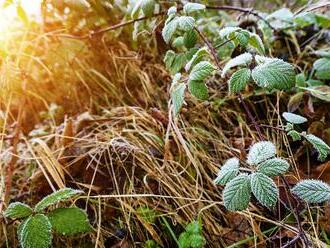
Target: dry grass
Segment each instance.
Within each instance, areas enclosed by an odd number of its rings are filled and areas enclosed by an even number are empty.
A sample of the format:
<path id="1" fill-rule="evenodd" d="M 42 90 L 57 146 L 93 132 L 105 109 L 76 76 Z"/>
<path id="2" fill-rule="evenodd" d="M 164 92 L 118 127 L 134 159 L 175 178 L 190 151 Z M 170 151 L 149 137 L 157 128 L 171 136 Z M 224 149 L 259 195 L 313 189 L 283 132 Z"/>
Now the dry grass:
<path id="1" fill-rule="evenodd" d="M 228 157 L 237 156 L 243 160 L 249 147 L 257 137 L 235 97 L 227 95 L 224 81 L 216 78 L 209 83 L 211 95 L 210 102 L 201 102 L 188 98 L 186 107 L 178 119 L 172 118 L 168 105 L 168 94 L 169 76 L 158 57 L 153 57 L 158 48 L 153 40 L 140 53 L 134 52 L 125 44 L 106 35 L 96 40 L 84 41 L 56 37 L 53 33 L 40 34 L 37 29 L 32 33 L 26 33 L 19 49 L 4 59 L 1 69 L 1 87 L 0 102 L 2 113 L 0 150 L 1 154 L 1 181 L 2 209 L 10 201 L 18 200 L 33 204 L 53 190 L 66 186 L 83 189 L 87 194 L 75 203 L 87 210 L 95 232 L 82 239 L 56 239 L 53 247 L 110 247 L 122 239 L 130 246 L 141 246 L 144 240 L 153 239 L 165 247 L 175 246 L 171 232 L 178 236 L 188 222 L 201 218 L 208 247 L 274 247 L 298 232 L 291 213 L 280 204 L 276 211 L 270 211 L 252 203 L 248 212 L 230 213 L 225 210 L 221 202 L 221 187 L 217 188 L 212 181 L 220 166 Z M 286 107 L 286 96 L 276 95 L 247 96 L 247 102 L 259 122 L 276 125 L 280 124 L 280 114 Z M 285 136 L 280 132 L 264 128 L 267 138 L 284 147 L 278 147 L 286 156 L 291 158 L 294 166 L 291 177 L 299 177 L 293 153 Z M 16 247 L 14 223 L 3 222 L 0 237 L 0 247 Z M 318 223 L 314 223 L 311 214 L 321 209 L 309 209 L 303 224 L 315 245 L 324 245 L 318 238 Z M 145 206 L 155 211 L 157 218 L 156 224 L 148 223 L 138 210 Z M 14 162 L 12 182 L 6 200 L 6 172 L 14 158 L 18 160 Z M 16 130 L 19 142 L 14 152 L 11 134 Z M 32 138 L 31 130 L 36 130 Z M 124 229 L 127 235 L 121 235 Z"/>

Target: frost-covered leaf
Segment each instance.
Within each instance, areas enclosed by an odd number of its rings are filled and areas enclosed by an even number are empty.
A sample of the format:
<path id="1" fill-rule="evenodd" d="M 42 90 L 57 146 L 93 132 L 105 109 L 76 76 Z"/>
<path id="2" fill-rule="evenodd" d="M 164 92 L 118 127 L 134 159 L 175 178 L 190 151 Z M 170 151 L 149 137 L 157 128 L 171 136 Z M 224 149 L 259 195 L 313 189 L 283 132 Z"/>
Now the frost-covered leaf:
<path id="1" fill-rule="evenodd" d="M 205 79 L 212 74 L 213 71 L 216 70 L 216 67 L 209 62 L 207 61 L 201 61 L 193 67 L 190 73 L 189 78 L 190 81 L 201 81 Z"/>
<path id="2" fill-rule="evenodd" d="M 88 220 L 87 215 L 84 211 L 79 208 L 75 207 L 70 207 L 72 208 L 58 208 L 52 211 L 47 215 L 51 224 L 53 230 L 59 234 L 66 235 L 74 235 L 79 233 L 83 233 L 91 231 L 91 227 Z"/>
<path id="3" fill-rule="evenodd" d="M 251 75 L 251 73 L 250 69 L 247 68 L 243 68 L 233 73 L 229 81 L 229 88 L 230 92 L 236 93 L 239 92 L 244 89 L 250 79 Z"/>
<path id="4" fill-rule="evenodd" d="M 249 44 L 257 50 L 260 54 L 264 54 L 265 53 L 265 49 L 263 43 L 263 42 L 260 37 L 256 34 L 254 33 L 250 33 Z"/>
<path id="5" fill-rule="evenodd" d="M 292 65 L 279 59 L 271 59 L 262 64 L 255 67 L 252 72 L 252 76 L 257 85 L 263 88 L 272 89 L 276 89 L 280 90 L 289 89 L 293 87 L 295 83 L 295 73 Z"/>
<path id="6" fill-rule="evenodd" d="M 48 218 L 42 214 L 37 214 L 30 217 L 23 222 L 21 224 L 18 229 L 18 237 L 20 244 L 22 248 L 47 248 L 51 246 L 52 238 L 51 228 L 52 228 Z"/>
<path id="7" fill-rule="evenodd" d="M 301 140 L 301 134 L 298 132 L 294 130 L 291 130 L 286 134 L 291 137 L 293 141 L 296 141 Z"/>
<path id="8" fill-rule="evenodd" d="M 196 11 L 203 10 L 207 7 L 206 6 L 202 4 L 196 3 L 186 3 L 183 8 L 183 9 L 186 14 L 190 14 Z"/>
<path id="9" fill-rule="evenodd" d="M 131 18 L 134 19 L 138 18 L 141 8 L 141 6 L 142 0 L 137 0 L 134 4 L 133 8 L 131 12 Z"/>
<path id="10" fill-rule="evenodd" d="M 294 124 L 301 124 L 307 122 L 307 119 L 305 117 L 295 114 L 287 112 L 284 112 L 282 115 L 286 121 L 287 121 Z"/>
<path id="11" fill-rule="evenodd" d="M 171 95 L 171 97 L 173 105 L 173 111 L 175 117 L 180 111 L 184 102 L 184 94 L 186 87 L 184 83 L 177 83 L 172 90 Z"/>
<path id="12" fill-rule="evenodd" d="M 315 74 L 318 79 L 325 80 L 330 79 L 330 59 L 328 58 L 320 58 L 314 62 L 313 67 L 316 72 Z"/>
<path id="13" fill-rule="evenodd" d="M 251 147 L 247 156 L 247 162 L 251 165 L 256 165 L 269 159 L 275 156 L 276 152 L 276 148 L 274 144 L 272 142 L 266 141 L 262 141 L 255 144 Z"/>
<path id="14" fill-rule="evenodd" d="M 227 183 L 238 175 L 239 171 L 239 160 L 236 158 L 231 158 L 227 160 L 221 168 L 218 174 L 216 180 L 215 178 L 214 183 L 222 185 L 228 184 Z"/>
<path id="15" fill-rule="evenodd" d="M 168 50 L 165 55 L 164 60 L 165 65 L 167 69 L 171 69 L 170 68 L 174 60 L 176 55 L 174 51 L 170 50 Z"/>
<path id="16" fill-rule="evenodd" d="M 258 165 L 257 170 L 259 172 L 271 177 L 282 175 L 289 169 L 289 164 L 286 160 L 279 158 L 274 158 L 265 161 Z"/>
<path id="17" fill-rule="evenodd" d="M 208 49 L 205 47 L 203 47 L 199 49 L 193 56 L 190 61 L 186 64 L 185 69 L 187 71 L 188 71 L 194 66 L 198 63 L 202 61 L 205 57 L 209 55 Z"/>
<path id="18" fill-rule="evenodd" d="M 311 95 L 321 100 L 325 101 L 330 102 L 330 87 L 327 85 L 321 85 L 317 86 L 312 86 L 305 88 L 303 89 L 305 89 L 311 93 Z"/>
<path id="19" fill-rule="evenodd" d="M 323 161 L 325 160 L 330 153 L 330 147 L 321 139 L 312 134 L 306 134 L 308 135 L 304 135 L 304 137 L 307 141 L 311 143 L 315 150 L 316 149 L 318 152 L 318 160 Z"/>
<path id="20" fill-rule="evenodd" d="M 14 202 L 9 205 L 4 213 L 5 218 L 6 217 L 13 218 L 23 218 L 28 216 L 31 215 L 33 210 L 26 204 L 19 202 Z"/>
<path id="21" fill-rule="evenodd" d="M 180 17 L 174 17 L 173 19 L 168 22 L 167 22 L 162 31 L 162 35 L 165 42 L 168 44 L 171 40 L 178 27 L 178 18 Z"/>
<path id="22" fill-rule="evenodd" d="M 174 6 L 173 6 L 169 8 L 167 12 L 168 17 L 170 15 L 172 15 L 177 13 L 177 8 Z"/>
<path id="23" fill-rule="evenodd" d="M 152 16 L 154 12 L 155 6 L 155 0 L 142 0 L 141 7 L 144 15 L 148 17 Z"/>
<path id="24" fill-rule="evenodd" d="M 277 187 L 273 180 L 264 174 L 258 172 L 251 174 L 251 189 L 254 195 L 259 202 L 263 205 L 269 208 L 273 208 L 275 205 L 277 201 L 279 194 L 278 188 Z"/>
<path id="25" fill-rule="evenodd" d="M 63 201 L 78 195 L 84 193 L 83 191 L 69 188 L 63 188 L 49 195 L 44 198 L 38 203 L 36 204 L 35 209 L 36 212 L 39 212 L 51 205 L 55 204 L 61 201 Z"/>
<path id="26" fill-rule="evenodd" d="M 194 47 L 197 41 L 198 36 L 195 30 L 193 29 L 186 31 L 183 37 L 184 37 L 184 44 L 187 48 L 191 48 Z"/>
<path id="27" fill-rule="evenodd" d="M 189 81 L 188 86 L 188 88 L 191 94 L 198 99 L 203 100 L 209 99 L 208 98 L 208 89 L 204 82 L 202 81 Z"/>
<path id="28" fill-rule="evenodd" d="M 193 29 L 194 28 L 195 20 L 193 17 L 185 16 L 180 16 L 178 19 L 178 24 L 180 28 L 181 29 L 185 31 L 188 31 Z"/>
<path id="29" fill-rule="evenodd" d="M 183 36 L 178 36 L 180 37 L 175 38 L 172 43 L 172 47 L 176 48 L 183 47 L 184 45 L 184 40 Z"/>
<path id="30" fill-rule="evenodd" d="M 222 29 L 219 32 L 219 34 L 220 38 L 225 39 L 223 38 L 228 38 L 229 36 L 230 35 L 238 31 L 242 30 L 241 28 L 237 27 L 226 27 Z"/>
<path id="31" fill-rule="evenodd" d="M 229 210 L 234 211 L 238 211 L 245 210 L 248 206 L 248 204 L 250 200 L 251 192 L 250 182 L 250 178 L 249 176 L 245 174 L 241 174 L 236 177 L 227 183 L 223 191 L 223 199 L 225 207 Z"/>
<path id="32" fill-rule="evenodd" d="M 291 191 L 300 198 L 310 203 L 319 203 L 324 202 L 330 200 L 330 186 L 322 181 L 310 179 L 306 179 L 308 180 L 303 180 L 298 183 L 293 187 Z"/>
<path id="33" fill-rule="evenodd" d="M 247 65 L 252 62 L 252 55 L 249 53 L 245 53 L 233 58 L 227 62 L 223 69 L 221 76 L 224 77 L 228 70 L 229 70 L 234 67 L 238 66 Z"/>

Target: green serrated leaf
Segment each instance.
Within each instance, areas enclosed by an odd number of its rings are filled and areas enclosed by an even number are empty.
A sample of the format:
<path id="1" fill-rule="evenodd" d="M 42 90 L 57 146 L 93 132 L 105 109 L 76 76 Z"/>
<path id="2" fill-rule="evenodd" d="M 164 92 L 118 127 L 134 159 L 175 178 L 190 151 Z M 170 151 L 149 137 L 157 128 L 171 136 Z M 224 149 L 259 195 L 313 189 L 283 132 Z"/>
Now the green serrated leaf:
<path id="1" fill-rule="evenodd" d="M 184 40 L 183 36 L 178 36 L 180 37 L 175 38 L 172 43 L 172 46 L 175 48 L 179 48 L 184 46 Z"/>
<path id="2" fill-rule="evenodd" d="M 313 96 L 324 101 L 329 102 L 330 102 L 330 87 L 327 85 L 321 85 L 317 86 L 313 86 L 305 88 L 304 89 L 308 90 L 311 94 Z"/>
<path id="3" fill-rule="evenodd" d="M 320 58 L 314 62 L 313 67 L 316 72 L 315 74 L 318 79 L 325 80 L 330 79 L 330 59 L 328 58 Z"/>
<path id="4" fill-rule="evenodd" d="M 298 183 L 293 187 L 291 191 L 300 198 L 310 203 L 321 203 L 330 200 L 330 186 L 327 184 L 319 180 L 307 179 L 308 180 L 303 180 Z"/>
<path id="5" fill-rule="evenodd" d="M 177 13 L 177 9 L 176 6 L 173 6 L 169 8 L 167 12 L 168 17 L 169 16 Z"/>
<path id="6" fill-rule="evenodd" d="M 251 147 L 247 156 L 247 163 L 251 165 L 257 165 L 262 162 L 266 161 L 266 160 L 271 158 L 275 156 L 276 152 L 276 148 L 274 144 L 272 142 L 266 141 L 262 141 L 255 144 Z"/>
<path id="7" fill-rule="evenodd" d="M 295 114 L 287 112 L 284 112 L 282 115 L 286 121 L 287 121 L 294 124 L 300 124 L 304 123 L 308 121 L 305 117 Z"/>
<path id="8" fill-rule="evenodd" d="M 22 218 L 27 217 L 32 214 L 32 212 L 33 210 L 27 205 L 23 203 L 19 202 L 13 202 L 15 203 L 10 203 L 8 207 L 4 213 L 3 214 L 5 217 L 14 219 L 18 218 Z"/>
<path id="9" fill-rule="evenodd" d="M 251 189 L 254 195 L 259 202 L 263 205 L 269 208 L 273 208 L 275 205 L 277 201 L 279 194 L 278 188 L 277 187 L 273 180 L 264 174 L 258 172 L 251 174 Z"/>
<path id="10" fill-rule="evenodd" d="M 260 37 L 256 34 L 252 33 L 250 33 L 249 44 L 257 50 L 260 54 L 264 54 L 265 53 L 265 49 L 263 43 L 263 42 Z"/>
<path id="11" fill-rule="evenodd" d="M 245 210 L 248 206 L 249 200 L 250 202 L 251 191 L 250 184 L 250 180 L 249 176 L 245 174 L 241 174 L 236 177 L 227 183 L 224 189 L 223 194 L 223 199 L 225 207 L 229 210 L 234 211 L 238 211 Z"/>
<path id="12" fill-rule="evenodd" d="M 167 69 L 170 69 L 172 65 L 173 61 L 174 62 L 176 55 L 174 51 L 170 50 L 168 50 L 165 55 L 164 60 L 165 65 Z"/>
<path id="13" fill-rule="evenodd" d="M 291 137 L 293 141 L 296 141 L 301 140 L 301 134 L 298 132 L 294 130 L 291 130 L 286 134 Z"/>
<path id="14" fill-rule="evenodd" d="M 231 38 L 231 35 L 229 35 L 229 38 L 232 39 L 236 39 L 243 48 L 244 48 L 248 45 L 250 36 L 249 33 L 250 32 L 244 32 L 240 31 L 242 32 L 235 32 Z"/>
<path id="15" fill-rule="evenodd" d="M 255 67 L 252 71 L 252 76 L 257 85 L 263 88 L 283 90 L 292 88 L 295 83 L 295 74 L 294 69 L 292 65 L 279 59 L 270 59 L 265 62 Z"/>
<path id="16" fill-rule="evenodd" d="M 19 202 L 15 202 L 10 204 L 4 213 L 4 216 L 8 218 L 22 218 L 27 217 L 32 214 L 33 210 L 26 204 Z"/>
<path id="17" fill-rule="evenodd" d="M 166 23 L 162 31 L 162 34 L 164 41 L 168 44 L 171 40 L 178 27 L 178 18 L 180 17 L 174 17 L 173 19 Z"/>
<path id="18" fill-rule="evenodd" d="M 181 30 L 188 31 L 193 29 L 194 28 L 195 20 L 193 17 L 187 16 L 180 16 L 178 20 L 178 24 Z"/>
<path id="19" fill-rule="evenodd" d="M 153 15 L 155 8 L 155 0 L 142 0 L 141 6 L 143 13 L 146 17 L 149 17 Z"/>
<path id="20" fill-rule="evenodd" d="M 18 229 L 18 237 L 20 244 L 22 248 L 47 248 L 51 246 L 52 240 L 51 225 L 48 218 L 42 214 L 37 214 L 30 217 L 23 222 L 21 224 Z"/>
<path id="21" fill-rule="evenodd" d="M 271 177 L 282 175 L 288 170 L 290 166 L 288 162 L 286 160 L 279 158 L 273 158 L 261 163 L 257 168 L 257 171 Z"/>
<path id="22" fill-rule="evenodd" d="M 194 66 L 198 63 L 202 61 L 205 56 L 209 56 L 209 53 L 207 48 L 205 47 L 203 47 L 199 49 L 193 56 L 190 61 L 186 64 L 185 69 L 187 71 L 188 71 Z"/>
<path id="23" fill-rule="evenodd" d="M 209 99 L 208 98 L 208 89 L 204 82 L 202 81 L 189 81 L 188 86 L 188 88 L 191 94 L 198 99 L 203 100 Z"/>
<path id="24" fill-rule="evenodd" d="M 131 18 L 134 19 L 138 18 L 141 8 L 141 6 L 142 0 L 137 0 L 134 5 L 131 12 Z"/>
<path id="25" fill-rule="evenodd" d="M 191 81 L 202 81 L 206 79 L 207 77 L 211 75 L 214 70 L 216 70 L 216 67 L 209 62 L 207 61 L 201 61 L 193 67 L 192 71 L 190 72 L 189 79 Z"/>
<path id="26" fill-rule="evenodd" d="M 204 10 L 206 7 L 205 5 L 197 3 L 186 3 L 183 8 L 184 12 L 184 13 L 189 14 L 190 14 L 196 11 Z"/>
<path id="27" fill-rule="evenodd" d="M 230 35 L 232 35 L 236 33 L 237 32 L 241 31 L 242 29 L 238 27 L 226 27 L 222 29 L 219 32 L 220 39 L 221 37 L 222 39 L 226 38 L 228 39 Z"/>
<path id="28" fill-rule="evenodd" d="M 249 53 L 245 53 L 233 58 L 227 62 L 223 69 L 221 76 L 224 77 L 227 72 L 232 68 L 238 66 L 248 65 L 252 60 L 252 55 Z"/>
<path id="29" fill-rule="evenodd" d="M 39 212 L 51 205 L 55 204 L 61 201 L 63 201 L 78 195 L 84 193 L 83 191 L 69 188 L 63 188 L 49 195 L 44 198 L 38 203 L 36 204 L 35 209 L 36 212 Z"/>
<path id="30" fill-rule="evenodd" d="M 53 230 L 59 234 L 66 235 L 73 235 L 81 233 L 85 233 L 91 231 L 92 229 L 89 223 L 89 221 L 85 212 L 79 208 L 75 207 L 70 207 L 72 208 L 58 208 L 50 212 L 48 215 L 49 220 L 52 226 Z"/>
<path id="31" fill-rule="evenodd" d="M 187 48 L 191 48 L 194 47 L 197 41 L 198 36 L 195 30 L 193 29 L 186 31 L 183 37 L 184 39 L 184 44 Z"/>
<path id="32" fill-rule="evenodd" d="M 325 160 L 330 153 L 330 147 L 321 139 L 312 134 L 306 134 L 308 135 L 304 135 L 304 137 L 307 141 L 311 143 L 315 150 L 316 149 L 318 152 L 318 160 L 323 161 Z"/>
<path id="33" fill-rule="evenodd" d="M 249 81 L 251 76 L 251 72 L 250 69 L 246 68 L 243 68 L 233 73 L 229 81 L 229 88 L 230 92 L 235 93 L 239 92 L 244 89 L 247 84 Z"/>
<path id="34" fill-rule="evenodd" d="M 180 111 L 184 102 L 184 94 L 186 87 L 184 83 L 177 83 L 172 90 L 171 97 L 173 105 L 173 111 L 175 117 Z"/>
<path id="35" fill-rule="evenodd" d="M 236 158 L 231 158 L 227 160 L 221 168 L 218 174 L 216 180 L 215 178 L 214 183 L 222 185 L 226 185 L 227 183 L 238 175 L 239 171 L 239 160 Z"/>

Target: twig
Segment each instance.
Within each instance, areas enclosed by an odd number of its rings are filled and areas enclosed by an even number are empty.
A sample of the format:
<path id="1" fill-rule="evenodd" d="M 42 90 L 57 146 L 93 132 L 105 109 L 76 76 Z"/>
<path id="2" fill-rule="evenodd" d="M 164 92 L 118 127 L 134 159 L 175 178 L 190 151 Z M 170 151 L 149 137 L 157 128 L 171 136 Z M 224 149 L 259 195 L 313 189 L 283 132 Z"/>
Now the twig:
<path id="1" fill-rule="evenodd" d="M 241 93 L 238 93 L 239 100 L 242 104 L 248 116 L 255 128 L 258 134 L 260 140 L 264 140 L 264 138 L 262 134 L 259 126 L 249 109 L 244 100 Z"/>
<path id="2" fill-rule="evenodd" d="M 290 241 L 288 242 L 283 246 L 280 248 L 289 248 L 290 247 L 298 241 L 301 237 L 298 233 L 298 235 Z"/>

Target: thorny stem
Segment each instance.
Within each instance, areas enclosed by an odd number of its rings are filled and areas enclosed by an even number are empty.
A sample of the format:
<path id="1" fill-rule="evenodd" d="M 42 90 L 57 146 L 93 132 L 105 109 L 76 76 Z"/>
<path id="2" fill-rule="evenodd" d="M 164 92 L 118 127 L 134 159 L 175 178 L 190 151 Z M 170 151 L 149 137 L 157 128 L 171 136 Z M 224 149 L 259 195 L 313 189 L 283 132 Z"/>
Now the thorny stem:
<path id="1" fill-rule="evenodd" d="M 299 232 L 298 237 L 300 237 L 304 243 L 305 245 L 305 247 L 310 247 L 309 245 L 310 243 L 302 227 L 301 222 L 299 216 L 299 214 L 296 207 L 292 207 L 289 196 L 286 197 L 290 200 L 289 201 L 291 210 L 292 210 L 298 225 Z M 286 188 L 287 193 L 290 189 L 290 187 L 284 176 L 280 176 Z M 294 195 L 291 196 L 295 198 L 293 199 L 296 199 Z"/>
<path id="2" fill-rule="evenodd" d="M 215 61 L 219 70 L 221 71 L 222 70 L 219 59 L 218 58 L 217 53 L 214 47 L 209 40 L 205 37 L 203 33 L 195 27 L 194 28 L 206 45 L 209 49 L 211 53 L 211 54 Z M 263 136 L 261 132 L 260 128 L 255 119 L 251 113 L 248 107 L 244 101 L 242 96 L 240 92 L 238 95 L 239 99 L 243 106 L 249 118 L 253 124 L 258 134 L 260 140 L 264 140 Z"/>
<path id="3" fill-rule="evenodd" d="M 89 34 L 81 36 L 77 36 L 68 34 L 59 34 L 58 36 L 66 38 L 77 39 L 88 39 L 92 38 L 96 35 L 102 34 L 111 31 L 133 24 L 136 22 L 145 20 L 168 14 L 167 13 L 167 11 L 161 11 L 161 12 L 154 14 L 151 16 L 145 16 L 135 19 L 128 21 L 123 22 L 101 29 L 94 31 L 90 31 Z M 263 21 L 273 30 L 275 30 L 267 20 L 261 16 L 258 12 L 251 8 L 246 8 L 231 6 L 208 6 L 207 4 L 206 9 L 211 10 L 223 10 L 234 11 L 243 13 L 247 15 L 251 15 L 250 14 Z M 180 6 L 176 9 L 180 12 L 183 8 L 184 7 Z"/>

